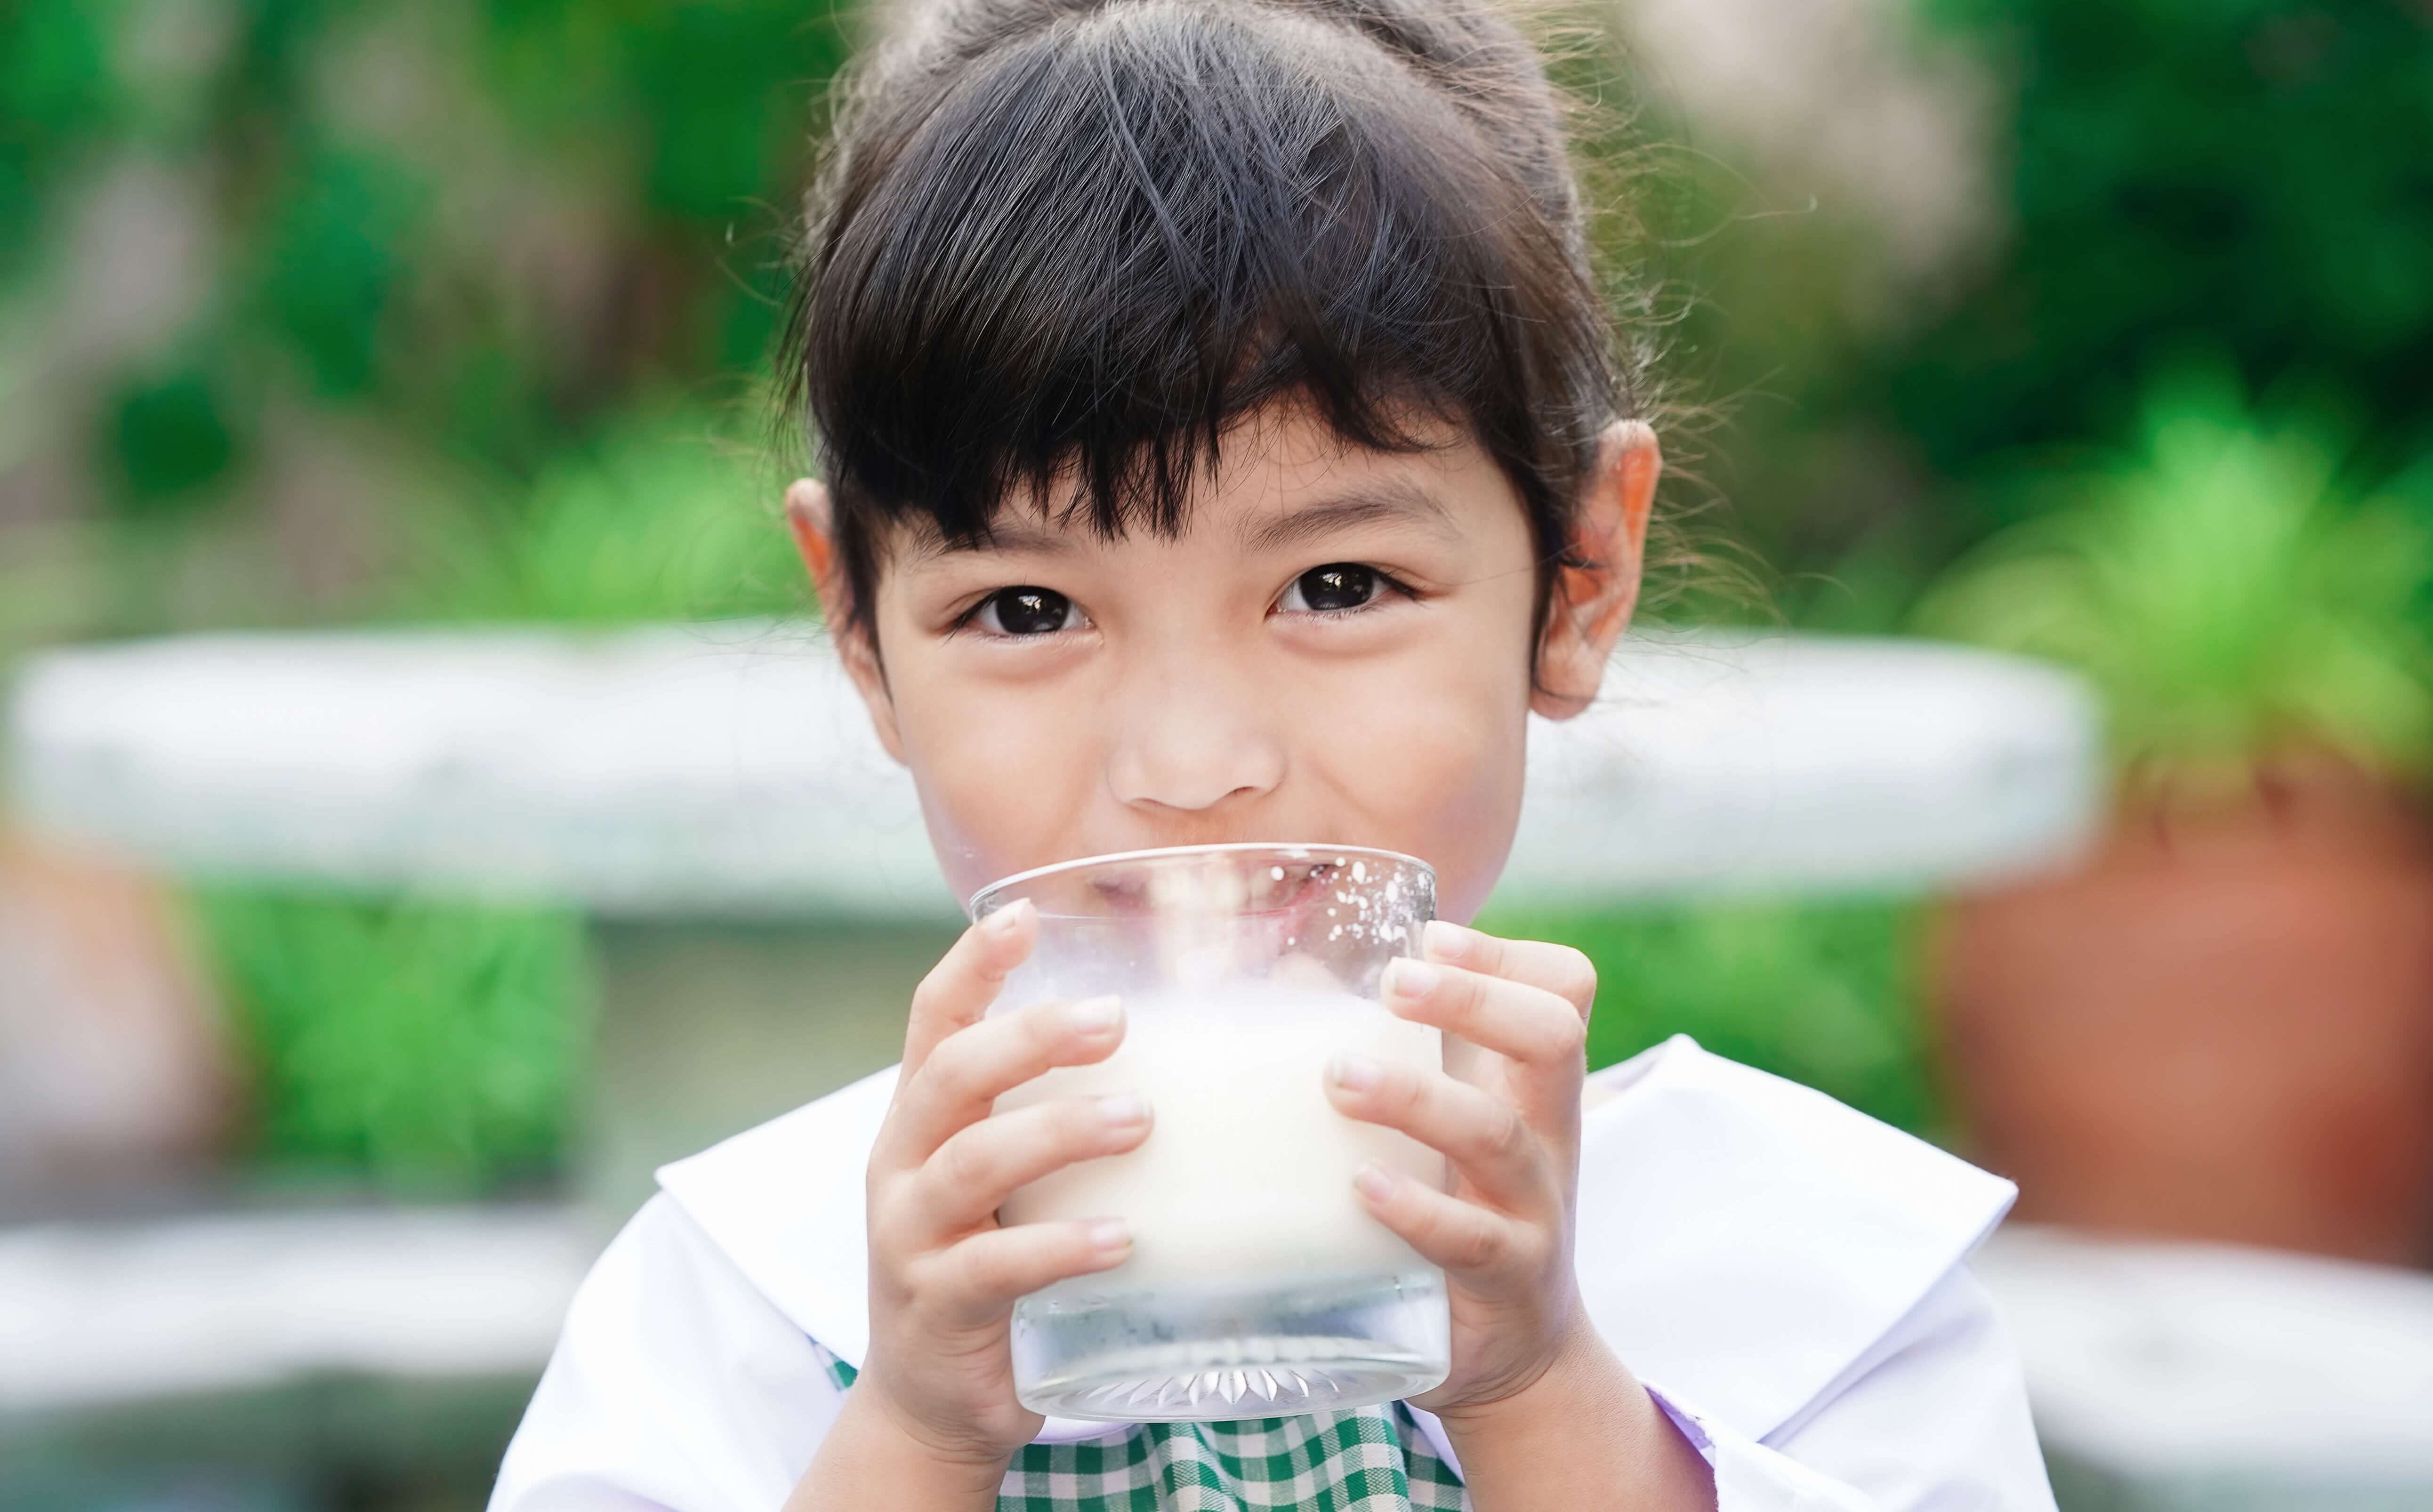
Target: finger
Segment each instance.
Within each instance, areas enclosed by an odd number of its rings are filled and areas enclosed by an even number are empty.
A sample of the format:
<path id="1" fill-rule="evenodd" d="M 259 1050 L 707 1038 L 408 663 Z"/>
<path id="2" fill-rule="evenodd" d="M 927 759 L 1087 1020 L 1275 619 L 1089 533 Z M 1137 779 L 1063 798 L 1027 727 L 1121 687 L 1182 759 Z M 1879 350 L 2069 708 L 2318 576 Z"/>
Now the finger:
<path id="1" fill-rule="evenodd" d="M 1066 1278 L 1113 1268 L 1131 1256 L 1132 1243 L 1128 1226 L 1116 1218 L 1030 1223 L 979 1232 L 927 1258 L 923 1267 L 935 1284 L 936 1303 L 945 1321 L 974 1327 L 1001 1318 L 1019 1298 Z"/>
<path id="2" fill-rule="evenodd" d="M 1041 1003 L 987 1017 L 942 1040 L 919 1068 L 899 1079 L 893 1103 L 873 1155 L 876 1168 L 905 1169 L 926 1163 L 952 1135 L 990 1114 L 996 1097 L 1055 1067 L 1097 1062 L 1111 1055 L 1121 1042 L 1124 1022 L 1119 1002 L 1111 996 L 1081 1001 Z"/>
<path id="3" fill-rule="evenodd" d="M 1547 991 L 1572 1004 L 1585 1020 L 1591 1015 L 1599 983 L 1594 965 L 1585 954 L 1571 946 L 1543 942 L 1507 940 L 1438 919 L 1424 926 L 1421 950 L 1427 960 L 1509 979 Z"/>
<path id="4" fill-rule="evenodd" d="M 1425 1259 L 1458 1277 L 1488 1278 L 1526 1271 L 1532 1264 L 1533 1228 L 1376 1164 L 1369 1164 L 1355 1177 L 1354 1187 L 1363 1207 Z"/>
<path id="5" fill-rule="evenodd" d="M 1148 1103 L 1137 1096 L 1059 1097 L 978 1120 L 955 1133 L 924 1164 L 910 1190 L 920 1215 L 909 1237 L 925 1250 L 982 1224 L 1019 1188 L 1072 1163 L 1120 1153 L 1139 1146 L 1153 1123 Z"/>
<path id="6" fill-rule="evenodd" d="M 1036 934 L 1036 909 L 1028 899 L 1021 899 L 968 927 L 915 988 L 911 1000 L 903 1060 L 903 1076 L 915 1072 L 940 1043 L 958 1030 L 978 1020 L 1000 991 L 1008 974 L 1028 957 Z"/>
<path id="7" fill-rule="evenodd" d="M 1344 1054 L 1329 1063 L 1328 1094 L 1335 1106 L 1351 1117 L 1399 1130 L 1445 1155 L 1494 1208 L 1532 1218 L 1560 1211 L 1560 1196 L 1553 1188 L 1540 1141 L 1516 1108 L 1482 1090 L 1433 1069 L 1384 1063 L 1363 1056 Z"/>
<path id="8" fill-rule="evenodd" d="M 1386 1006 L 1402 1017 L 1432 1025 L 1527 1066 L 1562 1068 L 1584 1064 L 1586 1022 L 1571 1002 L 1545 989 L 1461 967 L 1398 958 L 1389 963 L 1384 978 Z"/>

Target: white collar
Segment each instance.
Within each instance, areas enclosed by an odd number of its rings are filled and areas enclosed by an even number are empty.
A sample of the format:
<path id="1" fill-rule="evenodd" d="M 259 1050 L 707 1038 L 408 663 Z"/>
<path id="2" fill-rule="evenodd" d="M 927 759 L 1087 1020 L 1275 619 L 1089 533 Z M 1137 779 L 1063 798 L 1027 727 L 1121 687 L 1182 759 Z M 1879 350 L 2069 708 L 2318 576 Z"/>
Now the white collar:
<path id="1" fill-rule="evenodd" d="M 1813 1091 L 1711 1054 L 1679 1035 L 1590 1079 L 1601 1096 L 1584 1113 L 1576 1264 L 1583 1301 L 1599 1330 L 1635 1371 L 1677 1402 L 1756 1440 L 1789 1419 L 1872 1346 L 2000 1220 L 2016 1193 L 2012 1184 Z M 892 1067 L 656 1172 L 659 1183 L 785 1317 L 842 1359 L 858 1367 L 867 1349 L 864 1168 L 896 1079 Z M 1043 1442 L 1102 1436 L 1125 1425 L 1049 1419 Z"/>

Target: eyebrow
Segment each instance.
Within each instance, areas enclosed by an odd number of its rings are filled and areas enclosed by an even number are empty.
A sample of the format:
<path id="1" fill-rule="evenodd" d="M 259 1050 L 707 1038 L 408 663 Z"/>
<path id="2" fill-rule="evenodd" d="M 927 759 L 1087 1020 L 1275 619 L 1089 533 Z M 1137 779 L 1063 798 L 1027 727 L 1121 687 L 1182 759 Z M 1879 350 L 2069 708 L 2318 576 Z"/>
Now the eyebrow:
<path id="1" fill-rule="evenodd" d="M 971 540 L 947 540 L 932 531 L 923 531 L 910 548 L 910 560 L 918 563 L 954 555 L 986 551 L 1026 553 L 1059 554 L 1072 552 L 1077 545 L 1068 532 L 1017 520 L 991 525 L 983 537 Z"/>
<path id="2" fill-rule="evenodd" d="M 1319 502 L 1295 509 L 1244 529 L 1241 541 L 1246 550 L 1256 552 L 1271 552 L 1357 527 L 1381 523 L 1416 525 L 1442 537 L 1456 538 L 1460 534 L 1448 508 L 1432 492 L 1405 480 L 1386 480 L 1358 486 Z"/>

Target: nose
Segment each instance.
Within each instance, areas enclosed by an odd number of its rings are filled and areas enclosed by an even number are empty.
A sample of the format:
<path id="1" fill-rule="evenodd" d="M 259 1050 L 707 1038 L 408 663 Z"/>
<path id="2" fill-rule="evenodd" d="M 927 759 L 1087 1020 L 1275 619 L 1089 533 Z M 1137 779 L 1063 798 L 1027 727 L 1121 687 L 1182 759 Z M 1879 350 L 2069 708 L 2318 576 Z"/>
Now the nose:
<path id="1" fill-rule="evenodd" d="M 1274 716 L 1272 689 L 1263 696 L 1257 680 L 1229 671 L 1209 657 L 1177 656 L 1144 668 L 1116 690 L 1118 739 L 1110 756 L 1109 783 L 1117 801 L 1135 809 L 1207 815 L 1220 808 L 1233 811 L 1274 790 L 1284 778 L 1287 759 Z"/>

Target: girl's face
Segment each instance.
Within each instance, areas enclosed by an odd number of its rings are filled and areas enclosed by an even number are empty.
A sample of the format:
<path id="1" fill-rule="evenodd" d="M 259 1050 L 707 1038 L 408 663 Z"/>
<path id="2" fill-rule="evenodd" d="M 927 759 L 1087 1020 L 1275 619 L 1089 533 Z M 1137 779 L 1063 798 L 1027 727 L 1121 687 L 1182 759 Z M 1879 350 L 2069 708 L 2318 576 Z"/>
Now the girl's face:
<path id="1" fill-rule="evenodd" d="M 1465 923 L 1477 910 L 1506 860 L 1521 802 L 1527 712 L 1565 716 L 1585 705 L 1630 608 L 1658 466 L 1654 435 L 1638 421 L 1615 425 L 1581 513 L 1581 554 L 1602 565 L 1563 570 L 1542 645 L 1530 644 L 1538 576 L 1523 502 L 1485 450 L 1447 431 L 1443 449 L 1410 456 L 1345 448 L 1313 418 L 1287 409 L 1236 432 L 1175 539 L 1139 529 L 1117 540 L 1010 511 L 981 550 L 948 549 L 906 531 L 883 544 L 871 614 L 877 646 L 845 636 L 840 648 L 889 751 L 911 771 L 945 878 L 960 897 L 1008 873 L 1093 854 L 1187 843 L 1252 841 L 1357 844 L 1412 853 L 1438 869 L 1441 914 Z M 834 624 L 842 593 L 821 485 L 805 481 L 789 493 L 789 516 Z"/>

